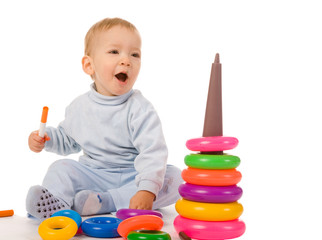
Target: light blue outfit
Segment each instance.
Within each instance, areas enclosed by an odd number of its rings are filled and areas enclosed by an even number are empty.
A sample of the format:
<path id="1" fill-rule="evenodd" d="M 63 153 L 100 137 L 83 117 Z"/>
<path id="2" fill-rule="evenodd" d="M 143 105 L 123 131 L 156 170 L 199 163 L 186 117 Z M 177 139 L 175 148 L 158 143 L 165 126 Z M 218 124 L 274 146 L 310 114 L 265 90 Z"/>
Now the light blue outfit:
<path id="1" fill-rule="evenodd" d="M 95 85 L 92 83 L 90 91 L 78 97 L 66 108 L 65 119 L 57 128 L 47 127 L 46 131 L 51 140 L 46 142 L 45 150 L 62 155 L 76 153 L 82 150 L 84 154 L 76 161 L 68 159 L 58 160 L 50 166 L 43 182 L 43 186 L 49 190 L 53 195 L 65 201 L 69 206 L 73 206 L 73 200 L 77 192 L 84 190 L 90 190 L 98 192 L 109 192 L 112 197 L 116 209 L 128 208 L 130 199 L 138 190 L 146 190 L 156 194 L 156 199 L 153 205 L 154 210 L 174 203 L 179 198 L 178 187 L 182 183 L 181 172 L 179 168 L 167 164 L 167 157 L 168 153 L 159 118 L 151 103 L 137 90 L 132 90 L 122 96 L 105 96 L 98 93 L 95 89 Z"/>

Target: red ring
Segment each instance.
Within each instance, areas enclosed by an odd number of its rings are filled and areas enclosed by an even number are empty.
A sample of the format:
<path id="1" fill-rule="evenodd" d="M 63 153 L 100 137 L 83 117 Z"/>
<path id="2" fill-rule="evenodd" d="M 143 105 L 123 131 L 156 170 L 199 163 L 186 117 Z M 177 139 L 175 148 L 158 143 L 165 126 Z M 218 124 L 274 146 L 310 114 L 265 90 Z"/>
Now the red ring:
<path id="1" fill-rule="evenodd" d="M 127 238 L 127 236 L 130 231 L 137 230 L 161 230 L 163 226 L 163 221 L 160 217 L 152 215 L 140 215 L 132 217 L 131 217 L 124 220 L 120 223 L 117 229 L 117 231 L 123 238 Z"/>

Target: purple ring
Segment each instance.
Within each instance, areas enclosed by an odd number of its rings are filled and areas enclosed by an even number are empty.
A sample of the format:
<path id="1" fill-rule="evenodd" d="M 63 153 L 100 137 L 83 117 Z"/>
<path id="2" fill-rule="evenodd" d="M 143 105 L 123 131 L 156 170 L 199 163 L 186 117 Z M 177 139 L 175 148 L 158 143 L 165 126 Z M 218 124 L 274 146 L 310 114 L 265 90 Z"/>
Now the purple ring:
<path id="1" fill-rule="evenodd" d="M 162 213 L 161 213 L 157 211 L 150 210 L 138 209 L 119 209 L 116 213 L 116 217 L 122 220 L 124 220 L 128 218 L 140 215 L 153 215 L 157 216 L 161 218 L 163 217 Z"/>
<path id="2" fill-rule="evenodd" d="M 179 186 L 179 192 L 182 197 L 187 200 L 195 201 L 199 202 L 220 203 L 225 203 L 234 202 L 241 198 L 243 192 L 241 188 L 235 185 L 227 186 L 219 186 L 221 187 L 213 186 L 205 186 L 192 184 L 188 183 L 184 183 Z"/>

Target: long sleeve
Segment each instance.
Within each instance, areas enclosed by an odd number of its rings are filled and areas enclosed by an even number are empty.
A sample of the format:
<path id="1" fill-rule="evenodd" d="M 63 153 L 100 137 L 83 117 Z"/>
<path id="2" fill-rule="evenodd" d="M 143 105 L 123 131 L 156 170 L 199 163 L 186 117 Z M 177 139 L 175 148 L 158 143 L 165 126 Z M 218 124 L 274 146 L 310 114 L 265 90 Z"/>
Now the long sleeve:
<path id="1" fill-rule="evenodd" d="M 77 144 L 75 140 L 67 135 L 64 130 L 61 126 L 58 126 L 58 128 L 48 127 L 47 126 L 46 131 L 49 137 L 50 137 L 50 141 L 46 142 L 45 149 L 47 151 L 53 152 L 63 156 L 75 153 L 81 151 L 81 147 Z"/>
<path id="2" fill-rule="evenodd" d="M 160 120 L 152 105 L 149 103 L 146 105 L 139 109 L 138 112 L 131 116 L 131 128 L 133 145 L 140 152 L 134 161 L 134 166 L 138 174 L 136 177 L 136 183 L 138 187 L 138 190 L 147 190 L 157 195 L 163 184 L 167 161 L 168 151 L 163 134 Z"/>
<path id="3" fill-rule="evenodd" d="M 69 105 L 66 109 L 65 114 L 65 120 L 61 122 L 57 128 L 49 127 L 46 128 L 46 132 L 50 138 L 50 140 L 46 142 L 45 146 L 45 150 L 48 151 L 53 152 L 57 154 L 65 156 L 71 154 L 80 152 L 82 148 L 81 147 L 73 138 L 70 133 L 71 132 L 66 130 L 70 129 L 69 124 L 70 126 L 73 121 L 74 116 Z"/>

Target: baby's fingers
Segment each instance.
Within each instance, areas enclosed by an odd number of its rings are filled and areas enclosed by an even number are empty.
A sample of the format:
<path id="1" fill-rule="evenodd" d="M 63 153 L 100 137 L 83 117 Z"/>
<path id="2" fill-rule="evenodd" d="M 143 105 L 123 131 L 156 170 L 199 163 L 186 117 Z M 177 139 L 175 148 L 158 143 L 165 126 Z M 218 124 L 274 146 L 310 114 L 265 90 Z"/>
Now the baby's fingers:
<path id="1" fill-rule="evenodd" d="M 39 134 L 39 131 L 34 131 L 32 134 L 31 139 L 32 137 L 32 140 L 37 142 L 38 143 L 43 144 L 46 140 L 46 135 L 45 137 L 41 137 L 37 134 Z M 47 138 L 49 138 L 48 136 L 47 134 Z"/>
<path id="2" fill-rule="evenodd" d="M 38 153 L 42 151 L 44 147 L 45 146 L 41 146 L 37 145 L 38 146 L 34 145 L 36 146 L 31 146 L 30 149 L 35 152 Z"/>

